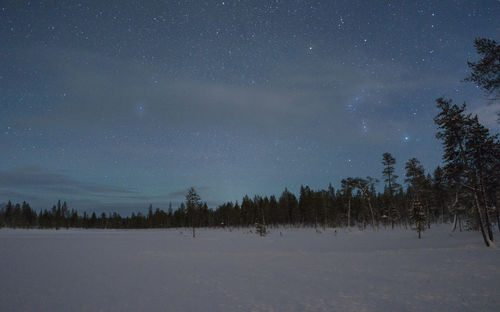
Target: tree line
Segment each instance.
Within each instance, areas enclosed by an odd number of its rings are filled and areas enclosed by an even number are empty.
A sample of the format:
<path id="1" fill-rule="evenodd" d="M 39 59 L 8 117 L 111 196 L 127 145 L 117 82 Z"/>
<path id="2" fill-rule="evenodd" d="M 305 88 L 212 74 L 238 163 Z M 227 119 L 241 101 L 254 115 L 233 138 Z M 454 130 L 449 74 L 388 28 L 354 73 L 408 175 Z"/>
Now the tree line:
<path id="1" fill-rule="evenodd" d="M 340 187 L 335 190 L 331 184 L 325 189 L 314 190 L 307 186 L 301 186 L 299 194 L 295 195 L 286 188 L 279 196 L 244 196 L 241 201 L 227 202 L 210 210 L 193 188 L 188 189 L 185 201 L 174 210 L 171 204 L 167 211 L 149 206 L 148 214 L 136 213 L 123 217 L 116 213 L 80 214 L 75 210 L 70 210 L 65 202 L 58 201 L 51 209 L 36 212 L 26 202 L 13 204 L 9 201 L 5 207 L 0 208 L 0 226 L 38 228 L 148 228 L 192 227 L 194 237 L 196 227 L 237 227 L 258 225 L 261 232 L 265 232 L 265 226 L 310 226 L 319 229 L 329 227 L 370 227 L 374 229 L 381 227 L 413 227 L 419 234 L 434 223 L 452 223 L 452 229 L 479 230 L 486 246 L 493 246 L 493 227 L 495 223 L 500 231 L 499 203 L 500 199 L 500 145 L 498 135 L 491 135 L 488 129 L 480 123 L 477 116 L 466 112 L 466 104 L 459 105 L 453 104 L 451 99 L 438 98 L 436 102 L 439 112 L 434 119 L 438 129 L 436 136 L 443 145 L 443 167 L 439 166 L 431 171 L 426 171 L 418 159 L 412 158 L 405 163 L 405 176 L 403 181 L 395 174 L 396 159 L 388 152 L 381 155 L 381 177 L 384 187 L 383 192 L 376 192 L 375 185 L 381 181 L 372 177 L 348 177 L 340 181 Z M 495 41 L 488 39 L 476 39 L 475 44 L 478 53 L 484 57 L 477 63 L 467 63 L 473 72 L 466 80 L 474 82 L 492 94 L 500 90 L 500 48 Z M 405 189 L 400 182 L 405 182 Z"/>
<path id="2" fill-rule="evenodd" d="M 149 206 L 147 214 L 137 213 L 124 217 L 117 213 L 80 214 L 75 210 L 70 210 L 65 202 L 58 201 L 51 209 L 35 212 L 26 202 L 13 204 L 9 201 L 0 211 L 0 226 L 33 228 L 117 228 L 121 229 L 148 228 L 193 227 L 193 237 L 196 227 L 231 227 L 252 226 L 256 223 L 272 226 L 308 226 L 317 228 L 340 227 L 378 228 L 383 227 L 413 227 L 420 232 L 434 224 L 452 222 L 453 228 L 481 230 L 486 242 L 493 242 L 492 225 L 495 220 L 500 227 L 500 218 L 498 210 L 499 194 L 499 159 L 500 145 L 497 136 L 490 135 L 487 129 L 479 123 L 477 117 L 465 113 L 465 105 L 457 106 L 449 100 L 438 99 L 437 103 L 440 113 L 434 118 L 439 129 L 437 136 L 444 144 L 444 167 L 438 167 L 427 173 L 418 159 L 412 157 L 405 164 L 404 188 L 395 172 L 396 159 L 389 152 L 381 155 L 381 178 L 385 189 L 378 193 L 374 186 L 381 181 L 371 177 L 348 177 L 342 180 L 337 190 L 331 184 L 325 189 L 314 190 L 307 186 L 301 186 L 298 196 L 286 189 L 278 196 L 244 196 L 241 201 L 227 202 L 214 209 L 209 209 L 192 187 L 187 193 L 186 200 L 174 210 L 171 205 L 166 211 Z"/>

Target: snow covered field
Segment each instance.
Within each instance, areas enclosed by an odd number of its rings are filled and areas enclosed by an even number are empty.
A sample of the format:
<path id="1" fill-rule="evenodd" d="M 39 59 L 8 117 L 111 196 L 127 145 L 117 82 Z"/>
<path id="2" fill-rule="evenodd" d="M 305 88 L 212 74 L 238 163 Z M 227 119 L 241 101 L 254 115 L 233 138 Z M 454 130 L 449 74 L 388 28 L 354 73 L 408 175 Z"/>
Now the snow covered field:
<path id="1" fill-rule="evenodd" d="M 259 237 L 245 229 L 229 231 L 225 230 L 199 230 L 197 239 L 190 238 L 190 230 L 22 230 L 0 229 L 0 311 L 500 311 L 500 249 L 485 248 L 478 233 L 461 232 L 450 236 L 448 226 L 435 228 L 425 232 L 421 240 L 416 239 L 416 233 L 408 230 L 351 231 L 341 230 L 336 235 L 332 228 L 318 235 L 314 229 L 291 229 L 273 230 L 268 237 Z"/>

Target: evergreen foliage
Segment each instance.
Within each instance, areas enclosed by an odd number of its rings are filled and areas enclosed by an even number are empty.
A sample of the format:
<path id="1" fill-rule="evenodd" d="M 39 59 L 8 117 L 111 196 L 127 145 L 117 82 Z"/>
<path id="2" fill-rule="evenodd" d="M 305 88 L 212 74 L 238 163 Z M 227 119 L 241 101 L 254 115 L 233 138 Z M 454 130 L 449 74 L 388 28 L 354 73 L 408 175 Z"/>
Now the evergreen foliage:
<path id="1" fill-rule="evenodd" d="M 472 227 L 476 224 L 481 231 L 486 246 L 493 246 L 493 235 L 490 218 L 491 208 L 496 204 L 496 200 L 499 189 L 498 177 L 500 173 L 499 168 L 500 157 L 498 135 L 492 136 L 486 128 L 480 124 L 477 117 L 465 113 L 466 105 L 456 106 L 452 101 L 439 98 L 436 103 L 440 111 L 434 120 L 439 129 L 436 137 L 442 141 L 444 148 L 443 160 L 445 164 L 444 173 L 448 180 L 450 186 L 460 198 L 468 198 L 469 206 L 473 208 L 469 213 L 470 218 L 468 220 Z"/>
<path id="2" fill-rule="evenodd" d="M 497 93 L 496 97 L 500 96 L 500 45 L 493 40 L 484 38 L 475 38 L 474 45 L 477 52 L 482 58 L 477 62 L 466 62 L 472 71 L 470 75 L 464 80 L 473 82 L 485 90 L 490 93 Z"/>

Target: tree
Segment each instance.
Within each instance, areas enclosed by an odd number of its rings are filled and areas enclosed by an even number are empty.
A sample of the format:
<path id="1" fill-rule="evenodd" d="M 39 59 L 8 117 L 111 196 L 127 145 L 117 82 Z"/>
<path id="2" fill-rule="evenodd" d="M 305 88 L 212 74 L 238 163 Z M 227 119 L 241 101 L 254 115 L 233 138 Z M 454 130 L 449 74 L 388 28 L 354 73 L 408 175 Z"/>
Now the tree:
<path id="1" fill-rule="evenodd" d="M 444 173 L 441 167 L 439 165 L 434 171 L 432 181 L 432 189 L 433 199 L 436 203 L 438 205 L 438 209 L 440 209 L 441 219 L 441 223 L 444 223 L 445 213 L 445 200 L 447 191 L 445 181 Z"/>
<path id="2" fill-rule="evenodd" d="M 153 219 L 154 217 L 153 212 L 153 208 L 151 203 L 150 202 L 148 209 L 148 214 L 147 218 L 148 222 L 148 227 L 151 228 L 153 227 Z"/>
<path id="3" fill-rule="evenodd" d="M 413 222 L 415 227 L 414 226 L 415 229 L 418 233 L 418 237 L 420 240 L 421 236 L 421 231 L 422 233 L 425 229 L 426 221 L 427 220 L 424 207 L 418 198 L 415 198 L 413 201 L 410 212 L 410 217 Z"/>
<path id="4" fill-rule="evenodd" d="M 347 179 L 342 179 L 341 182 L 341 187 L 344 197 L 347 197 L 348 204 L 347 215 L 347 227 L 349 228 L 351 225 L 351 220 L 350 222 L 351 214 L 351 206 L 352 190 L 354 186 L 354 183 L 352 178 L 348 177 Z"/>
<path id="5" fill-rule="evenodd" d="M 12 222 L 14 211 L 14 207 L 10 200 L 9 200 L 5 208 L 5 214 L 4 218 L 6 226 L 13 226 L 13 222 Z"/>
<path id="6" fill-rule="evenodd" d="M 97 221 L 97 217 L 95 213 L 96 212 L 93 212 L 90 219 L 90 227 L 92 228 L 96 227 Z"/>
<path id="7" fill-rule="evenodd" d="M 394 189 L 398 187 L 398 186 L 399 185 L 395 184 L 395 180 L 399 177 L 398 176 L 394 174 L 395 169 L 394 166 L 396 162 L 395 158 L 389 153 L 387 153 L 387 152 L 383 154 L 383 158 L 382 163 L 384 166 L 383 174 L 384 180 L 384 182 L 387 182 L 387 190 L 392 197 Z"/>
<path id="8" fill-rule="evenodd" d="M 285 220 L 291 225 L 295 224 L 297 221 L 298 202 L 296 196 L 285 188 L 285 189 L 279 199 L 278 206 L 283 215 L 286 216 L 284 220 Z"/>
<path id="9" fill-rule="evenodd" d="M 477 62 L 472 62 L 468 61 L 467 63 L 472 72 L 465 80 L 476 83 L 480 87 L 490 93 L 497 93 L 495 97 L 500 96 L 500 46 L 494 40 L 483 38 L 475 38 L 474 45 L 477 52 L 482 58 Z"/>
<path id="10" fill-rule="evenodd" d="M 412 158 L 405 163 L 406 175 L 405 182 L 409 184 L 410 189 L 414 196 L 418 196 L 423 191 L 423 187 L 425 183 L 425 171 L 419 160 L 415 158 Z"/>
<path id="11" fill-rule="evenodd" d="M 387 209 L 386 207 L 388 217 L 391 222 L 393 229 L 395 222 L 399 217 L 399 212 L 394 205 L 393 198 L 393 194 L 395 189 L 397 189 L 400 185 L 395 180 L 399 177 L 394 174 L 395 168 L 394 166 L 396 162 L 395 158 L 391 154 L 387 152 L 382 155 L 383 158 L 382 163 L 384 167 L 382 174 L 384 178 L 384 182 L 386 182 L 386 189 L 388 196 Z"/>
<path id="12" fill-rule="evenodd" d="M 305 185 L 305 187 L 301 185 L 300 190 L 298 206 L 300 222 L 301 222 L 303 226 L 312 221 L 310 217 L 313 214 L 311 210 L 312 199 L 312 193 L 309 187 Z"/>
<path id="13" fill-rule="evenodd" d="M 491 189 L 492 185 L 486 184 L 497 179 L 498 173 L 496 169 L 500 160 L 497 136 L 490 136 L 488 130 L 478 123 L 477 116 L 465 115 L 466 104 L 460 106 L 452 105 L 452 100 L 436 99 L 440 112 L 434 119 L 439 129 L 436 137 L 442 141 L 444 148 L 443 160 L 446 164 L 444 168 L 446 175 L 452 176 L 457 185 L 457 192 L 466 192 L 471 198 L 475 216 L 486 246 L 493 246 L 493 235 L 487 209 L 488 202 L 486 189 Z M 498 187 L 493 184 L 493 188 Z"/>
<path id="14" fill-rule="evenodd" d="M 420 239 L 423 225 L 424 228 L 429 214 L 428 203 L 426 210 L 421 200 L 427 197 L 430 186 L 429 179 L 426 178 L 424 169 L 419 160 L 415 158 L 412 158 L 405 163 L 406 175 L 405 182 L 409 184 L 408 191 L 412 199 L 412 204 L 410 210 L 410 218 L 414 223 Z"/>
<path id="15" fill-rule="evenodd" d="M 199 195 L 195 191 L 194 187 L 190 187 L 186 195 L 186 204 L 188 217 L 189 217 L 192 228 L 192 234 L 194 239 L 196 236 L 195 232 L 196 222 L 196 216 L 201 207 L 201 199 Z"/>
<path id="16" fill-rule="evenodd" d="M 489 135 L 489 130 L 479 123 L 477 116 L 468 116 L 469 128 L 466 144 L 466 157 L 469 158 L 471 171 L 474 171 L 476 179 L 475 184 L 477 188 L 479 201 L 478 205 L 482 204 L 484 207 L 484 221 L 486 230 L 491 241 L 493 241 L 493 234 L 491 226 L 490 216 L 491 198 L 488 194 L 493 194 L 498 191 L 498 177 L 499 173 L 498 169 L 498 165 L 500 161 L 498 135 L 492 136 Z"/>
<path id="17" fill-rule="evenodd" d="M 358 178 L 353 178 L 355 179 L 348 178 L 348 184 L 349 182 L 352 187 L 355 187 L 361 190 L 363 194 L 363 196 L 367 201 L 370 212 L 372 229 L 375 229 L 375 222 L 374 211 L 372 206 L 371 197 L 371 189 L 373 189 L 375 184 L 379 181 L 368 176 L 366 179 Z"/>

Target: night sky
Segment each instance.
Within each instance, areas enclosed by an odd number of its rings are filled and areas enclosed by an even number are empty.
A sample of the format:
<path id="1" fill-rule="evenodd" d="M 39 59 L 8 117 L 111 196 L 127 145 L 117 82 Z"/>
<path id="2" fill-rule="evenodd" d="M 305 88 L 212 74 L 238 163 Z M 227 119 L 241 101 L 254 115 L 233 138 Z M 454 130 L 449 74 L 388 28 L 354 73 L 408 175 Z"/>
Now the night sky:
<path id="1" fill-rule="evenodd" d="M 468 104 L 471 112 L 479 114 L 480 120 L 494 132 L 500 130 L 494 113 L 500 104 L 489 105 L 487 94 L 463 80 L 468 74 L 467 60 L 478 60 L 472 42 L 477 36 L 500 40 L 500 1 L 201 1 L 0 1 L 0 202 L 28 200 L 34 209 L 49 208 L 58 199 L 67 200 L 70 208 L 93 211 L 115 211 L 124 214 L 144 209 L 150 204 L 166 210 L 170 201 L 176 208 L 189 186 L 194 186 L 211 208 L 224 201 L 241 199 L 243 195 L 279 195 L 285 187 L 297 193 L 301 184 L 324 189 L 331 182 L 335 188 L 347 176 L 371 176 L 380 178 L 382 152 L 390 152 L 395 156 L 401 184 L 406 160 L 416 156 L 429 171 L 441 162 L 442 146 L 435 138 L 435 98 L 443 96 Z"/>

